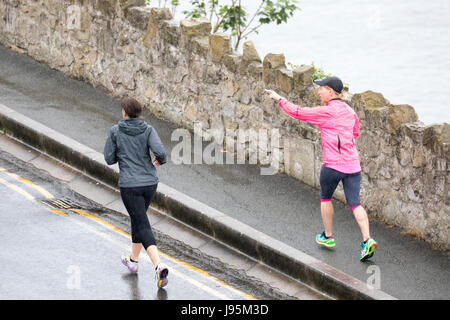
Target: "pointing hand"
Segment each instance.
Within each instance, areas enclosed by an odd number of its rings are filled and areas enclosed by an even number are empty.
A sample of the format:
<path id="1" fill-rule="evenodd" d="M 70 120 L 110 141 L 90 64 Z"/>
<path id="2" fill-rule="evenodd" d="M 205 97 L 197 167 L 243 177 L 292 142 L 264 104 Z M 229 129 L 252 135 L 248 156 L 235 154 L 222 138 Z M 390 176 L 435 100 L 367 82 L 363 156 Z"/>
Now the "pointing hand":
<path id="1" fill-rule="evenodd" d="M 265 92 L 269 94 L 271 99 L 272 99 L 278 102 L 282 97 L 274 91 L 273 90 L 269 90 L 265 89 Z"/>

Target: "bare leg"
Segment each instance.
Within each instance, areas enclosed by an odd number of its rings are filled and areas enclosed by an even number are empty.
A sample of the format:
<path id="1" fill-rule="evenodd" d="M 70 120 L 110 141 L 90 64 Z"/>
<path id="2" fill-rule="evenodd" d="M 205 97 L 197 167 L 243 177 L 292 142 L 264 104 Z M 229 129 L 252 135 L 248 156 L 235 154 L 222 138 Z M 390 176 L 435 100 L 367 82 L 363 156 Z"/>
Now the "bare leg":
<path id="1" fill-rule="evenodd" d="M 157 248 L 155 245 L 154 245 L 147 247 L 147 253 L 150 259 L 154 265 L 156 267 L 160 262 L 160 260 Z M 132 243 L 132 250 L 131 259 L 134 261 L 138 261 L 138 260 L 141 250 L 143 247 L 142 243 Z"/>
<path id="2" fill-rule="evenodd" d="M 131 259 L 134 261 L 138 261 L 141 250 L 143 246 L 142 243 L 132 243 L 131 250 L 132 251 L 131 255 Z"/>
<path id="3" fill-rule="evenodd" d="M 325 230 L 325 236 L 328 237 L 332 236 L 332 228 L 334 211 L 333 206 L 331 201 L 327 201 L 329 202 L 321 202 L 321 211 L 323 223 Z"/>
<path id="4" fill-rule="evenodd" d="M 370 238 L 369 226 L 369 222 L 367 214 L 365 210 L 362 206 L 358 206 L 358 207 L 354 209 L 353 213 L 356 220 L 361 230 L 363 241 L 365 241 Z"/>
<path id="5" fill-rule="evenodd" d="M 147 248 L 147 253 L 155 267 L 156 268 L 160 262 L 160 260 L 157 247 L 155 246 L 157 245 L 152 245 Z"/>

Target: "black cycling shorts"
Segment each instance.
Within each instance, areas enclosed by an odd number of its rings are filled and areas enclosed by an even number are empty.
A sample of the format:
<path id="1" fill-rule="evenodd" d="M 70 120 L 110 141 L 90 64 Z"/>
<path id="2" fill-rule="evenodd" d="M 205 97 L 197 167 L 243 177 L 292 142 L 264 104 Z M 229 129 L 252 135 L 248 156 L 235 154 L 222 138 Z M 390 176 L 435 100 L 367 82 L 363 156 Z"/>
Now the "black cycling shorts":
<path id="1" fill-rule="evenodd" d="M 327 201 L 331 199 L 340 181 L 342 182 L 347 203 L 352 209 L 360 205 L 360 200 L 359 193 L 360 195 L 361 172 L 354 173 L 350 174 L 346 174 L 333 169 L 326 167 L 324 164 L 321 169 L 320 176 L 320 182 L 321 190 L 320 197 L 321 201 Z"/>

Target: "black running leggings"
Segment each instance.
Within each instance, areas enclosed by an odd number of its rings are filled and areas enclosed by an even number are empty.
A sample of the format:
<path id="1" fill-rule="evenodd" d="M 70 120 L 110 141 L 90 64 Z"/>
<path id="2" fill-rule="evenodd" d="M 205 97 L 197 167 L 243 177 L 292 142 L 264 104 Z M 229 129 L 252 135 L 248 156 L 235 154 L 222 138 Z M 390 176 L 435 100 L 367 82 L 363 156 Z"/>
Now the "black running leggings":
<path id="1" fill-rule="evenodd" d="M 132 243 L 142 243 L 145 249 L 152 245 L 156 245 L 156 241 L 153 234 L 146 212 L 156 192 L 157 184 L 154 185 L 141 187 L 120 188 L 121 197 L 131 219 L 131 227 Z"/>

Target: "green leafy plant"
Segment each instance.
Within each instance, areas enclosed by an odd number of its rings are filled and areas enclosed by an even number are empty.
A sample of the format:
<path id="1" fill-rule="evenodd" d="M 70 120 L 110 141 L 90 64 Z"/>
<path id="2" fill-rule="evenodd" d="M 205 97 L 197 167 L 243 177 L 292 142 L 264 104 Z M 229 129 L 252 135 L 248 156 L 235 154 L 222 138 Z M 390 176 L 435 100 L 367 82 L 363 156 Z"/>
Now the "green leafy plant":
<path id="1" fill-rule="evenodd" d="M 332 76 L 333 75 L 329 73 L 325 73 L 323 69 L 315 66 L 313 61 L 312 63 L 313 68 L 314 66 L 314 72 L 313 79 L 315 80 L 319 80 L 328 77 Z"/>

